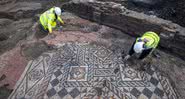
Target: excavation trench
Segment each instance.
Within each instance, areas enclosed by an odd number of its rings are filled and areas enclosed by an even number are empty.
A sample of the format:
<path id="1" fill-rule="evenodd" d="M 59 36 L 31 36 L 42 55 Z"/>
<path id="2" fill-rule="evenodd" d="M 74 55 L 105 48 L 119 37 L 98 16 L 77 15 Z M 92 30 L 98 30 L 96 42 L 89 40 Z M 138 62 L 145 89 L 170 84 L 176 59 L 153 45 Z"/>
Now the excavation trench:
<path id="1" fill-rule="evenodd" d="M 119 3 L 98 1 L 82 1 L 74 2 L 76 1 L 72 2 L 69 2 L 69 3 L 62 6 L 65 9 L 85 19 L 92 21 L 115 28 L 122 31 L 122 32 L 130 35 L 135 37 L 140 36 L 145 32 L 148 31 L 152 31 L 156 32 L 160 35 L 161 39 L 160 44 L 158 48 L 164 51 L 181 58 L 181 59 L 185 60 L 185 28 L 181 26 L 170 21 L 165 20 L 157 17 L 154 15 L 148 15 L 131 10 L 128 9 L 123 6 Z M 164 65 L 164 66 L 159 65 L 158 70 L 162 72 L 163 74 L 169 78 L 171 83 L 172 83 L 173 88 L 176 89 L 177 87 L 177 93 L 181 94 L 180 95 L 179 99 L 180 98 L 184 97 L 184 88 L 181 89 L 180 87 L 185 85 L 181 83 L 185 82 L 182 79 L 178 84 L 176 77 L 180 74 L 184 72 L 185 65 L 181 65 L 179 64 L 175 66 L 172 65 L 168 66 Z M 166 63 L 168 61 L 166 61 L 162 59 L 161 58 L 162 62 Z M 174 68 L 179 68 L 179 70 L 174 70 Z M 176 71 L 176 73 L 173 72 Z"/>
<path id="2" fill-rule="evenodd" d="M 107 2 L 100 2 L 96 1 L 98 2 L 80 2 L 76 3 L 72 2 L 64 5 L 62 7 L 78 15 L 83 18 L 97 22 L 97 23 L 106 25 L 120 30 L 130 35 L 134 36 L 138 36 L 147 31 L 152 31 L 156 32 L 160 35 L 161 39 L 160 43 L 160 47 L 165 50 L 170 52 L 172 54 L 181 57 L 183 60 L 185 56 L 185 47 L 184 42 L 185 44 L 185 28 L 182 27 L 177 24 L 171 22 L 157 17 L 156 16 L 152 16 L 141 13 L 135 11 L 129 10 L 120 4 L 119 3 Z"/>

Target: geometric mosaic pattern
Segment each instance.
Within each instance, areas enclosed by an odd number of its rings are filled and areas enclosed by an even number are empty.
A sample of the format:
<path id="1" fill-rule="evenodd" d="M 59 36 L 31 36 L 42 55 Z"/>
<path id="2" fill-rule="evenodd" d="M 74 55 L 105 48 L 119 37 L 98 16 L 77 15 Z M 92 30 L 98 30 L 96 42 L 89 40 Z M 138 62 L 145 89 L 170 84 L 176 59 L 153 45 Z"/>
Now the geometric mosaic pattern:
<path id="1" fill-rule="evenodd" d="M 119 56 L 108 49 L 106 47 L 93 44 L 66 43 L 56 52 L 43 54 L 43 55 L 34 61 L 30 61 L 23 75 L 17 84 L 15 89 L 9 98 L 12 99 L 18 99 L 22 98 L 31 99 L 177 99 L 175 92 L 171 86 L 168 80 L 164 77 L 152 67 L 144 71 L 140 71 L 136 70 L 131 67 L 124 64 Z M 113 71 L 117 68 L 119 68 L 118 72 Z"/>

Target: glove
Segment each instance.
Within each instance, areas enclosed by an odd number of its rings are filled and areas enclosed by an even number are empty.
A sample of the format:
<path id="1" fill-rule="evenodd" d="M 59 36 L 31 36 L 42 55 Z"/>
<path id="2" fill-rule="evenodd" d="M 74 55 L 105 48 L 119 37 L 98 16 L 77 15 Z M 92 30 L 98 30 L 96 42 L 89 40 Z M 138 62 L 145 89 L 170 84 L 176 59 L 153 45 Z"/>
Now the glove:
<path id="1" fill-rule="evenodd" d="M 130 55 L 126 55 L 124 58 L 124 61 L 128 60 L 130 57 Z"/>

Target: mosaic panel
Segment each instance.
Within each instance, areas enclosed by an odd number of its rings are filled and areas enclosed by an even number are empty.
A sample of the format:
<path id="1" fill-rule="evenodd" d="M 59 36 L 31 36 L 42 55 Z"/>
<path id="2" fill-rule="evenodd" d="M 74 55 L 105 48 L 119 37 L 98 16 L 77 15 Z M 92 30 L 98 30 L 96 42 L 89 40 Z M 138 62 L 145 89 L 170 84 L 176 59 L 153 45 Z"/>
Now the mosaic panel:
<path id="1" fill-rule="evenodd" d="M 148 80 L 147 75 L 146 73 L 142 71 L 138 71 L 128 66 L 126 66 L 122 64 L 120 64 L 120 74 L 118 76 L 118 83 L 117 81 L 118 86 L 127 87 L 136 87 L 136 86 L 140 87 L 143 86 L 141 87 L 149 86 L 149 84 Z"/>
<path id="2" fill-rule="evenodd" d="M 90 44 L 66 43 L 57 50 L 59 51 L 56 52 L 45 54 L 40 57 L 36 60 L 30 61 L 22 76 L 17 84 L 15 89 L 9 98 L 12 99 L 22 98 L 43 99 L 90 99 L 177 99 L 177 97 L 167 78 L 164 77 L 152 67 L 144 71 L 140 71 L 136 70 L 131 67 L 124 65 L 124 64 L 119 56 L 108 49 L 106 47 L 94 44 Z M 118 69 L 115 73 L 115 70 L 117 67 Z"/>
<path id="3" fill-rule="evenodd" d="M 50 65 L 49 65 L 52 59 L 53 54 L 51 53 L 46 53 L 48 54 L 44 54 L 40 57 L 35 60 L 29 62 L 28 65 L 27 65 L 25 70 L 21 77 L 21 79 L 17 82 L 16 87 L 12 93 L 9 97 L 11 99 L 30 98 L 36 98 L 37 94 L 38 94 L 40 89 L 39 88 L 39 87 L 48 76 L 49 75 L 48 70 L 50 69 Z"/>

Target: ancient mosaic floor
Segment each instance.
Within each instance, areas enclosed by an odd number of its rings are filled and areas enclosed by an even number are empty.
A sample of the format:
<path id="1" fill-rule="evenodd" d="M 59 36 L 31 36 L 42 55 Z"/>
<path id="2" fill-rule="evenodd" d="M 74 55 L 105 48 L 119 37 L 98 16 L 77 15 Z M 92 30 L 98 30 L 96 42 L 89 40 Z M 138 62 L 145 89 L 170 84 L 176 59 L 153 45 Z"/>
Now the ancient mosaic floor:
<path id="1" fill-rule="evenodd" d="M 159 72 L 154 71 L 154 68 L 149 69 L 144 72 L 137 71 L 128 66 L 125 66 L 118 55 L 114 53 L 110 50 L 102 46 L 95 45 L 91 44 L 81 44 L 69 43 L 67 44 L 63 44 L 57 52 L 53 53 L 46 53 L 37 59 L 29 62 L 26 69 L 18 83 L 17 82 L 16 88 L 9 98 L 12 99 L 177 99 L 176 95 L 169 82 L 165 77 L 161 76 Z M 119 67 L 120 70 L 118 72 L 114 72 L 115 67 Z"/>

